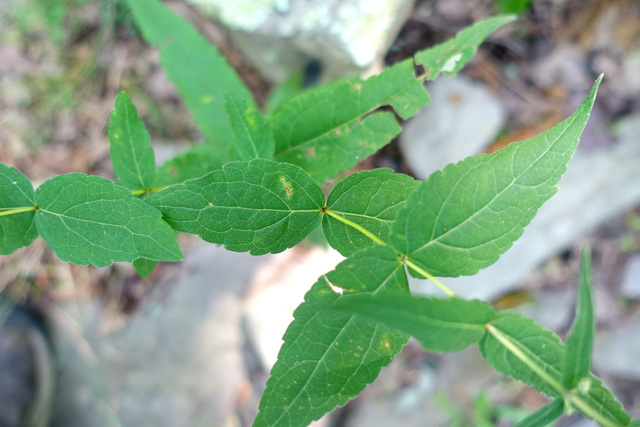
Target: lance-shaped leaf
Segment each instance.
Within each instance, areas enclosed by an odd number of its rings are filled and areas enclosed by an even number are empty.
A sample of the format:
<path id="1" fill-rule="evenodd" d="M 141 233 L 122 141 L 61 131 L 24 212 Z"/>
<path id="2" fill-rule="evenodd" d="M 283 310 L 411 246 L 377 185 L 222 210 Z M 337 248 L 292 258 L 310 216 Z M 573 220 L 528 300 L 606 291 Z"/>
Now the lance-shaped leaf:
<path id="1" fill-rule="evenodd" d="M 129 190 L 105 178 L 77 173 L 56 176 L 45 182 L 36 190 L 35 201 L 39 208 L 36 215 L 36 222 L 40 235 L 51 248 L 62 260 L 82 265 L 107 266 L 115 261 L 130 262 L 142 257 L 152 260 L 181 261 L 182 257 L 174 231 L 162 220 L 160 212 L 144 202 L 134 197 Z"/>
<path id="2" fill-rule="evenodd" d="M 457 298 L 428 298 L 405 295 L 356 294 L 342 296 L 331 308 L 361 314 L 385 325 L 415 337 L 426 350 L 437 352 L 453 352 L 461 350 L 478 341 L 485 335 L 485 325 L 495 317 L 495 310 L 488 304 L 477 300 L 469 301 Z"/>
<path id="3" fill-rule="evenodd" d="M 562 399 L 556 399 L 532 413 L 523 420 L 518 423 L 515 427 L 542 427 L 546 426 L 560 417 L 564 411 L 564 403 Z"/>
<path id="4" fill-rule="evenodd" d="M 577 386 L 580 380 L 589 377 L 591 369 L 591 357 L 595 333 L 595 323 L 590 265 L 590 253 L 588 248 L 584 248 L 582 255 L 582 262 L 576 315 L 572 329 L 568 335 L 566 344 L 565 365 L 563 380 L 563 386 L 568 389 L 572 389 Z"/>
<path id="5" fill-rule="evenodd" d="M 270 159 L 274 156 L 275 142 L 271 130 L 256 107 L 237 95 L 229 92 L 226 97 L 226 107 L 235 137 L 235 146 L 239 154 L 241 160 L 251 160 L 257 158 L 265 158 Z"/>
<path id="6" fill-rule="evenodd" d="M 250 162 L 241 161 L 228 163 L 221 169 L 197 179 L 189 180 L 148 196 L 145 200 L 162 211 L 166 221 L 178 231 L 197 234 L 206 241 L 223 245 L 233 251 L 249 251 L 254 255 L 280 252 L 297 244 L 319 224 L 325 197 L 321 189 L 304 170 L 297 166 L 263 159 L 257 159 Z"/>
<path id="7" fill-rule="evenodd" d="M 274 427 L 279 426 L 305 426 L 356 396 L 368 384 L 375 380 L 381 368 L 389 363 L 407 341 L 408 336 L 374 322 L 358 314 L 328 310 L 341 297 L 340 293 L 373 292 L 388 295 L 396 293 L 408 293 L 408 285 L 403 266 L 394 250 L 389 247 L 376 245 L 359 251 L 317 282 L 305 296 L 305 301 L 294 312 L 295 319 L 289 326 L 284 336 L 284 343 L 273 368 L 260 404 L 259 413 L 254 426 Z"/>
<path id="8" fill-rule="evenodd" d="M 508 311 L 499 313 L 487 326 L 487 332 L 479 344 L 480 352 L 490 365 L 497 371 L 521 381 L 542 393 L 555 398 L 563 399 L 578 409 L 585 415 L 604 425 L 628 425 L 630 418 L 610 390 L 603 385 L 602 381 L 592 375 L 583 380 L 585 384 L 574 392 L 569 392 L 562 384 L 565 355 L 565 346 L 555 334 L 539 325 L 529 318 Z"/>
<path id="9" fill-rule="evenodd" d="M 186 21 L 174 13 L 159 0 L 130 0 L 128 3 L 137 24 L 147 42 L 160 48 L 160 58 L 163 67 L 183 99 L 197 125 L 209 143 L 212 155 L 216 155 L 216 163 L 221 163 L 238 158 L 232 145 L 233 139 L 233 132 L 227 116 L 224 101 L 226 93 L 233 92 L 250 103 L 255 101 L 234 70 L 220 53 Z"/>
<path id="10" fill-rule="evenodd" d="M 434 80 L 441 72 L 448 76 L 453 76 L 457 74 L 472 57 L 480 44 L 492 33 L 498 28 L 516 19 L 515 15 L 508 15 L 493 17 L 479 22 L 460 31 L 454 38 L 436 46 L 420 52 L 415 55 L 415 63 L 424 66 L 425 78 L 429 80 Z"/>
<path id="11" fill-rule="evenodd" d="M 405 174 L 396 174 L 390 169 L 377 169 L 352 174 L 340 181 L 333 189 L 327 198 L 327 208 L 333 212 L 363 227 L 385 242 L 389 241 L 390 224 L 395 218 L 397 212 L 402 207 L 408 196 L 416 187 L 418 182 Z M 373 240 L 354 228 L 326 214 L 323 219 L 323 229 L 328 242 L 343 255 L 348 256 L 362 248 L 374 244 Z"/>
<path id="12" fill-rule="evenodd" d="M 153 184 L 155 175 L 155 158 L 153 149 L 150 143 L 150 136 L 141 118 L 139 117 L 135 106 L 129 97 L 125 92 L 120 92 L 116 98 L 114 110 L 112 112 L 108 129 L 108 135 L 110 142 L 110 153 L 115 174 L 123 185 L 132 190 L 137 190 L 151 188 Z"/>
<path id="13" fill-rule="evenodd" d="M 30 244 L 37 236 L 37 231 L 34 220 L 35 209 L 17 213 L 8 213 L 12 210 L 23 208 L 31 208 L 35 206 L 33 186 L 27 177 L 18 170 L 0 163 L 0 255 L 7 255 L 22 247 Z"/>
<path id="14" fill-rule="evenodd" d="M 556 186 L 573 154 L 590 113 L 601 78 L 599 78 L 587 98 L 572 116 L 546 132 L 523 142 L 511 144 L 506 148 L 491 155 L 479 155 L 445 167 L 443 171 L 435 172 L 412 193 L 392 224 L 391 242 L 402 253 L 409 256 L 412 261 L 435 276 L 448 276 L 471 275 L 492 264 L 520 237 L 540 206 L 558 190 Z"/>

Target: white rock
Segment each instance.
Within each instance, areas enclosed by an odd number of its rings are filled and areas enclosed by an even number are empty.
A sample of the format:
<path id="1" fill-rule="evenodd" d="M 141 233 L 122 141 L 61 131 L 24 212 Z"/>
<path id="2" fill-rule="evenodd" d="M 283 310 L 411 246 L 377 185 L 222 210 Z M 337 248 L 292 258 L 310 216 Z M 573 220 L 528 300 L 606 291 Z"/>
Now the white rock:
<path id="1" fill-rule="evenodd" d="M 311 59 L 319 59 L 324 67 L 323 78 L 330 79 L 364 72 L 383 56 L 406 18 L 413 4 L 412 0 L 328 0 L 311 2 L 307 0 L 187 0 L 227 28 L 231 39 L 246 60 L 268 78 L 276 82 L 282 81 L 294 73 L 300 73 Z"/>
<path id="2" fill-rule="evenodd" d="M 597 336 L 594 346 L 593 359 L 593 366 L 595 371 L 600 374 L 607 374 L 640 380 L 640 364 L 637 362 L 640 354 L 640 323 L 636 318 L 635 322 L 618 328 L 606 335 L 602 334 Z"/>
<path id="3" fill-rule="evenodd" d="M 420 179 L 427 179 L 431 173 L 442 168 L 447 164 L 481 152 L 492 141 L 505 122 L 506 118 L 503 106 L 484 86 L 462 76 L 452 78 L 441 78 L 427 87 L 431 100 L 423 110 L 406 124 L 400 138 L 400 145 L 404 158 L 416 177 Z"/>

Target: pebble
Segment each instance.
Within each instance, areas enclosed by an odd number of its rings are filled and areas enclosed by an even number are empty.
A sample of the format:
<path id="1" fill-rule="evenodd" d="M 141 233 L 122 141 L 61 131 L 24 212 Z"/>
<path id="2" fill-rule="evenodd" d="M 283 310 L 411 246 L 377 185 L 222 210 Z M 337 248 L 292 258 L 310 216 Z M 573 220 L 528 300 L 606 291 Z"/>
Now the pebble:
<path id="1" fill-rule="evenodd" d="M 414 117 L 406 124 L 400 138 L 400 147 L 403 157 L 416 178 L 426 180 L 434 171 L 442 169 L 445 165 L 479 153 L 485 149 L 494 139 L 507 120 L 505 110 L 495 96 L 484 86 L 463 76 L 451 78 L 441 77 L 427 87 L 431 101 Z"/>

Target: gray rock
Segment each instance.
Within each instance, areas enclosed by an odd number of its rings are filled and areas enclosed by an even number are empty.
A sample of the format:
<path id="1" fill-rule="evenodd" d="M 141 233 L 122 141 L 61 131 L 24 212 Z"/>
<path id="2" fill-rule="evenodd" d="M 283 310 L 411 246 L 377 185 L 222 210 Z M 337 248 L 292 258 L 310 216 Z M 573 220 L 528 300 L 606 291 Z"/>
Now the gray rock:
<path id="1" fill-rule="evenodd" d="M 614 330 L 606 334 L 598 334 L 595 341 L 593 355 L 593 366 L 595 371 L 600 374 L 606 374 L 618 376 L 631 379 L 640 380 L 640 365 L 638 361 L 640 353 L 640 321 L 636 319 L 631 323 L 623 326 L 619 326 Z"/>
<path id="2" fill-rule="evenodd" d="M 58 355 L 62 365 L 60 383 L 53 425 L 69 427 L 93 425 L 112 425 L 107 420 L 118 420 L 118 425 L 153 426 L 202 425 L 237 426 L 236 408 L 242 387 L 246 380 L 242 351 L 244 341 L 240 326 L 242 311 L 241 301 L 257 266 L 269 258 L 234 253 L 213 245 L 204 245 L 188 253 L 180 271 L 186 273 L 180 277 L 174 277 L 166 295 L 157 295 L 143 310 L 115 332 L 107 333 L 117 319 L 106 315 L 95 303 L 85 301 L 78 304 L 79 311 L 70 303 L 56 313 Z M 156 289 L 164 289 L 159 283 Z"/>
<path id="3" fill-rule="evenodd" d="M 427 179 L 431 173 L 442 168 L 447 164 L 481 152 L 492 141 L 505 122 L 506 116 L 504 109 L 498 100 L 482 85 L 462 76 L 452 78 L 441 78 L 427 87 L 432 100 L 421 112 L 406 124 L 400 138 L 400 147 L 404 158 L 416 177 L 420 179 Z"/>
<path id="4" fill-rule="evenodd" d="M 634 255 L 626 263 L 624 267 L 620 291 L 621 295 L 633 299 L 640 299 L 640 255 Z"/>
<path id="5" fill-rule="evenodd" d="M 313 2 L 306 0 L 237 0 L 232 2 L 223 0 L 187 0 L 205 14 L 218 21 L 229 30 L 231 40 L 247 61 L 260 71 L 262 75 L 275 82 L 281 81 L 295 73 L 301 73 L 310 59 L 319 59 L 324 67 L 324 79 L 330 79 L 360 73 L 368 69 L 384 54 L 396 35 L 414 3 L 410 0 L 328 0 L 320 2 Z"/>
<path id="6" fill-rule="evenodd" d="M 446 278 L 441 280 L 458 295 L 467 298 L 491 299 L 517 286 L 523 278 L 545 260 L 557 253 L 585 235 L 607 219 L 620 214 L 640 202 L 640 149 L 637 139 L 640 134 L 640 114 L 625 119 L 618 124 L 617 141 L 614 146 L 583 153 L 578 152 L 571 161 L 567 171 L 559 184 L 559 191 L 539 211 L 537 215 L 526 228 L 521 238 L 493 265 L 471 277 Z M 433 293 L 435 286 L 425 281 L 411 279 L 411 287 L 417 292 Z"/>
<path id="7" fill-rule="evenodd" d="M 531 318 L 544 327 L 555 331 L 559 331 L 567 326 L 571 321 L 571 316 L 575 302 L 576 296 L 573 288 L 565 288 L 543 289 L 535 294 L 534 300 L 517 307 L 514 311 Z"/>
<path id="8" fill-rule="evenodd" d="M 308 250 L 291 250 L 275 256 L 274 262 L 267 264 L 257 272 L 255 281 L 246 300 L 244 309 L 249 336 L 261 360 L 262 365 L 268 372 L 276 362 L 284 333 L 293 319 L 293 312 L 304 299 L 304 295 L 321 276 L 334 269 L 336 265 L 344 259 L 337 251 L 318 247 Z"/>

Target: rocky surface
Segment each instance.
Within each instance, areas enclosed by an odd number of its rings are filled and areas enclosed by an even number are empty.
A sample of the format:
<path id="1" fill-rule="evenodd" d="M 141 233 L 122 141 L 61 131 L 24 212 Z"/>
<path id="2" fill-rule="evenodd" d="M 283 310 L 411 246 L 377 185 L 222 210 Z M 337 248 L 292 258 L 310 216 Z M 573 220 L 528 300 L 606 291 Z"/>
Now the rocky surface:
<path id="1" fill-rule="evenodd" d="M 275 82 L 279 82 L 294 74 L 301 74 L 311 60 L 318 60 L 322 67 L 322 79 L 328 80 L 364 72 L 381 60 L 411 9 L 412 2 L 408 0 L 379 0 L 375 1 L 357 0 L 330 0 L 319 2 L 311 2 L 304 0 L 240 0 L 231 2 L 222 0 L 188 0 L 228 29 L 230 38 L 247 62 L 251 64 L 264 76 Z"/>

